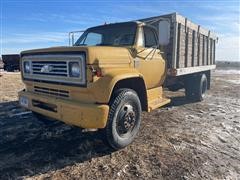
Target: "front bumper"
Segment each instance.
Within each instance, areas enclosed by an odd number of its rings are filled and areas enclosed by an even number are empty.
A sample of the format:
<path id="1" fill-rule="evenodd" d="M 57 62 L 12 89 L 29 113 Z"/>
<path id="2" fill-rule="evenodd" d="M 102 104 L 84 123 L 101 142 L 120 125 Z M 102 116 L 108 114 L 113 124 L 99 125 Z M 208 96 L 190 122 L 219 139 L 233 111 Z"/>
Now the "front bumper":
<path id="1" fill-rule="evenodd" d="M 27 104 L 21 103 L 23 107 L 30 110 L 41 114 L 45 116 L 49 117 L 65 122 L 65 123 L 78 126 L 82 128 L 104 128 L 106 125 L 109 110 L 109 106 L 107 105 L 89 104 L 76 102 L 72 100 L 55 98 L 50 96 L 44 96 L 34 93 L 23 91 L 19 92 L 19 98 L 27 100 Z"/>

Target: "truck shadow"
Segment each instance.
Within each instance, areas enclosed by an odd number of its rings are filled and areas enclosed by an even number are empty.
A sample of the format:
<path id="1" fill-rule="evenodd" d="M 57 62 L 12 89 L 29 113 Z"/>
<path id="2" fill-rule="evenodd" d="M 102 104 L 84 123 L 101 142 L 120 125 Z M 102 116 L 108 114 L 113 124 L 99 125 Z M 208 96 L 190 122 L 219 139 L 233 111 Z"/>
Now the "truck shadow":
<path id="1" fill-rule="evenodd" d="M 188 104 L 194 103 L 197 101 L 190 100 L 188 99 L 184 96 L 177 96 L 175 97 L 171 97 L 170 100 L 171 98 L 171 103 L 167 105 L 168 107 L 179 106 L 185 105 Z"/>
<path id="2" fill-rule="evenodd" d="M 33 175 L 47 172 L 59 169 L 72 164 L 79 163 L 90 160 L 93 158 L 107 155 L 112 153 L 112 150 L 105 145 L 98 133 L 94 132 L 88 133 L 82 133 L 80 128 L 69 126 L 62 123 L 56 123 L 49 125 L 45 125 L 37 121 L 31 112 L 27 112 L 18 106 L 18 102 L 14 101 L 12 102 L 0 103 L 0 171 L 0 179 L 15 179 L 20 176 L 33 176 Z"/>

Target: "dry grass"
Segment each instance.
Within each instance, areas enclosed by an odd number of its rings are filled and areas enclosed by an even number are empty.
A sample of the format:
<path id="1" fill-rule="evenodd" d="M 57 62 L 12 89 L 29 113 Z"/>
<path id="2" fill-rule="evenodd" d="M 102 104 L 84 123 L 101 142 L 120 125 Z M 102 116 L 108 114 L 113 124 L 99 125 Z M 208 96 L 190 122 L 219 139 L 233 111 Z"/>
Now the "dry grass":
<path id="1" fill-rule="evenodd" d="M 22 83 L 20 73 L 18 72 L 9 73 L 5 72 L 0 72 L 0 102 L 16 101 L 17 99 L 17 92 L 23 89 L 24 88 L 24 84 Z"/>

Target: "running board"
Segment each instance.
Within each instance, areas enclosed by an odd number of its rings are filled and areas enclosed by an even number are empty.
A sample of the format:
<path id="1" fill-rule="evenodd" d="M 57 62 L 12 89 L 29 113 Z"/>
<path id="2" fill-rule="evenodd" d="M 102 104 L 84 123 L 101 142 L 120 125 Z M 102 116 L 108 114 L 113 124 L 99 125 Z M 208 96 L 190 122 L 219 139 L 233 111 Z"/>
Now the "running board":
<path id="1" fill-rule="evenodd" d="M 148 105 L 148 112 L 152 111 L 153 110 L 163 106 L 169 103 L 170 103 L 171 100 L 166 98 L 157 98 L 159 99 L 155 99 L 149 102 Z"/>
<path id="2" fill-rule="evenodd" d="M 152 88 L 154 89 L 147 90 L 148 102 L 148 112 L 149 112 L 155 109 L 163 106 L 169 103 L 170 103 L 171 100 L 165 97 L 163 97 L 163 92 L 162 87 L 158 87 L 156 88 Z"/>

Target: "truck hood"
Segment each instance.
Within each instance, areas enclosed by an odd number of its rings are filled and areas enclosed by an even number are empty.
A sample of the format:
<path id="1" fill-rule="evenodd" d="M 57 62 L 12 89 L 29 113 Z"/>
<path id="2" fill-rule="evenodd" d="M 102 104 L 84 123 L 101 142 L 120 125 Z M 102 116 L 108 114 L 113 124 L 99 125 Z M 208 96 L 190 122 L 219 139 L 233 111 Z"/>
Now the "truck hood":
<path id="1" fill-rule="evenodd" d="M 75 54 L 83 52 L 86 53 L 86 63 L 89 64 L 110 64 L 108 63 L 115 64 L 120 64 L 118 63 L 125 64 L 129 64 L 131 61 L 131 57 L 129 48 L 125 47 L 119 47 L 99 46 L 76 46 L 72 47 L 66 46 L 62 46 L 64 47 L 54 47 L 41 49 L 37 49 L 29 50 L 21 52 L 21 56 L 30 55 L 38 55 L 45 54 L 43 55 L 54 54 Z"/>

